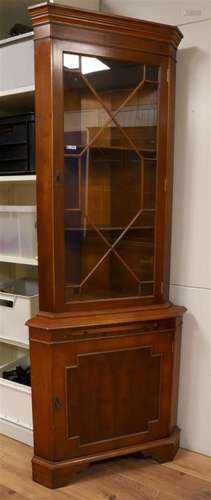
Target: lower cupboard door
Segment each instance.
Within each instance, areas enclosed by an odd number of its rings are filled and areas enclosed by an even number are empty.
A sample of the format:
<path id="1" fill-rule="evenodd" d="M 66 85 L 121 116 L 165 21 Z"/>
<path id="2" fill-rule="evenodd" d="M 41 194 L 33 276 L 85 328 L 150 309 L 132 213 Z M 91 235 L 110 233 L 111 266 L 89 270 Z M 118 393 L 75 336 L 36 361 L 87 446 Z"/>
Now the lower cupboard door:
<path id="1" fill-rule="evenodd" d="M 96 454 L 125 447 L 128 448 L 148 441 L 165 437 L 169 434 L 173 361 L 172 347 L 173 343 L 173 333 L 149 333 L 133 336 L 129 335 L 120 338 L 75 342 L 55 345 L 53 349 L 53 363 L 54 369 L 53 396 L 55 443 L 55 459 L 59 460 Z"/>

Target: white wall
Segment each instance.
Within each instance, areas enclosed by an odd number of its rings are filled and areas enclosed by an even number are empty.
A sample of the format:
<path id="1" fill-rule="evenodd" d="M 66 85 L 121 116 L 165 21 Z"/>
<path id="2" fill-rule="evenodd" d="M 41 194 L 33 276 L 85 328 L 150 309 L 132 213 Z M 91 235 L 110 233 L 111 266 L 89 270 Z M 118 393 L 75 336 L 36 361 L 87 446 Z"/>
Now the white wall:
<path id="1" fill-rule="evenodd" d="M 183 26 L 184 40 L 178 54 L 176 108 L 175 159 L 174 186 L 173 221 L 171 276 L 171 299 L 178 303 L 186 305 L 188 312 L 185 316 L 182 345 L 182 358 L 180 384 L 179 416 L 179 424 L 182 429 L 182 446 L 200 452 L 211 455 L 211 339 L 210 333 L 211 327 L 211 171 L 210 167 L 211 151 L 210 131 L 211 119 L 211 20 L 206 21 Z"/>
<path id="2" fill-rule="evenodd" d="M 146 1 L 104 0 L 102 8 L 119 14 L 128 15 L 149 20 L 181 25 L 181 29 L 184 35 L 178 54 L 176 98 L 175 160 L 174 177 L 173 224 L 171 270 L 171 300 L 178 304 L 185 305 L 188 309 L 184 319 L 181 360 L 180 392 L 179 403 L 178 423 L 182 430 L 181 439 L 181 446 L 206 454 L 211 455 L 211 320 L 211 169 L 210 165 L 211 153 L 210 127 L 211 123 L 211 9 L 210 2 L 196 2 L 156 1 L 150 0 Z M 187 17 L 183 12 L 188 9 L 201 11 L 200 15 Z"/>
<path id="3" fill-rule="evenodd" d="M 63 5 L 68 5 L 74 7 L 80 7 L 85 9 L 98 10 L 99 8 L 100 0 L 49 0 L 53 3 L 59 3 Z"/>
<path id="4" fill-rule="evenodd" d="M 101 5 L 101 10 L 114 13 L 120 15 L 122 15 L 164 23 L 176 25 L 182 24 L 193 21 L 197 21 L 200 19 L 204 19 L 210 16 L 211 12 L 211 2 L 207 0 L 164 0 L 102 0 Z"/>

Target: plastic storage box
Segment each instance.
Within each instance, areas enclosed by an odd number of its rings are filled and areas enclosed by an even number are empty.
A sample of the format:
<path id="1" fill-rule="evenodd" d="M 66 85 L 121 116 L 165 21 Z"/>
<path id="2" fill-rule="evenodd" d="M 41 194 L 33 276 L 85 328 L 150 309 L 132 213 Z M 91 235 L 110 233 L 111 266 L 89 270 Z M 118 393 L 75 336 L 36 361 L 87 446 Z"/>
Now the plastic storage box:
<path id="1" fill-rule="evenodd" d="M 36 259 L 37 253 L 36 215 L 36 206 L 8 206 L 4 205 L 0 207 L 0 256 L 8 256 L 19 259 Z"/>
<path id="2" fill-rule="evenodd" d="M 17 366 L 20 365 L 24 367 L 28 364 L 29 360 L 26 349 L 22 349 L 14 346 L 10 346 L 0 342 L 0 431 L 9 436 L 26 443 L 32 445 L 33 441 L 32 432 L 32 416 L 31 393 L 31 388 L 2 378 L 3 371 L 13 369 Z"/>
<path id="3" fill-rule="evenodd" d="M 28 345 L 29 342 L 28 337 L 28 327 L 25 326 L 25 322 L 32 317 L 38 312 L 38 286 L 37 281 L 23 278 L 12 281 L 0 286 L 0 337 L 2 340 L 16 342 L 14 343 Z"/>

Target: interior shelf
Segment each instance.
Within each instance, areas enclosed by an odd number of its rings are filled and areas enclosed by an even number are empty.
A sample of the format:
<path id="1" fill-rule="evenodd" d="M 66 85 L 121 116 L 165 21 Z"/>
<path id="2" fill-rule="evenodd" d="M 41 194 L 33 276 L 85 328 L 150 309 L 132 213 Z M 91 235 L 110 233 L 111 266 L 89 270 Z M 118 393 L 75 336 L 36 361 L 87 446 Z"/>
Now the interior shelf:
<path id="1" fill-rule="evenodd" d="M 92 143 L 89 147 L 90 150 L 94 150 L 95 149 L 100 150 L 98 149 L 116 150 L 133 151 L 132 147 L 126 147 L 121 145 L 119 146 L 112 146 L 104 144 L 96 145 L 92 145 Z M 156 150 L 154 149 L 150 149 L 138 148 L 139 152 L 142 153 L 156 154 Z M 64 156 L 66 158 L 78 156 L 73 153 L 65 153 Z M 83 146 L 79 145 L 78 148 L 80 148 Z M 155 160 L 157 159 L 153 157 L 152 159 Z M 147 158 L 145 159 L 150 159 L 148 158 Z M 85 145 L 84 148 L 85 150 Z"/>
<path id="2" fill-rule="evenodd" d="M 117 226 L 96 226 L 98 230 L 105 231 L 121 231 L 125 230 L 125 226 Z M 89 227 L 90 226 L 86 227 L 67 227 L 66 226 L 65 231 L 76 231 L 83 232 L 84 230 L 89 231 L 96 231 L 95 228 Z M 128 231 L 135 230 L 153 230 L 154 228 L 154 226 L 133 226 L 128 228 Z"/>

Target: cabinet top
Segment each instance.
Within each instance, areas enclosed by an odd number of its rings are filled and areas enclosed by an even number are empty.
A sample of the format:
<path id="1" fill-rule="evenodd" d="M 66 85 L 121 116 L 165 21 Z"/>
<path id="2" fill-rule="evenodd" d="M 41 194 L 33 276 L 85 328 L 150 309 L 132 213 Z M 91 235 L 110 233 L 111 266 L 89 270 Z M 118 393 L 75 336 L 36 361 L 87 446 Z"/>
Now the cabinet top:
<path id="1" fill-rule="evenodd" d="M 144 39 L 150 40 L 170 45 L 176 50 L 183 36 L 180 30 L 175 26 L 163 24 L 122 16 L 114 15 L 102 12 L 66 6 L 49 2 L 48 1 L 43 3 L 29 7 L 29 11 L 32 21 L 33 27 L 39 27 L 48 24 L 61 25 L 75 27 L 79 27 L 85 29 L 118 34 Z M 36 38 L 36 29 L 35 31 L 35 40 Z"/>

